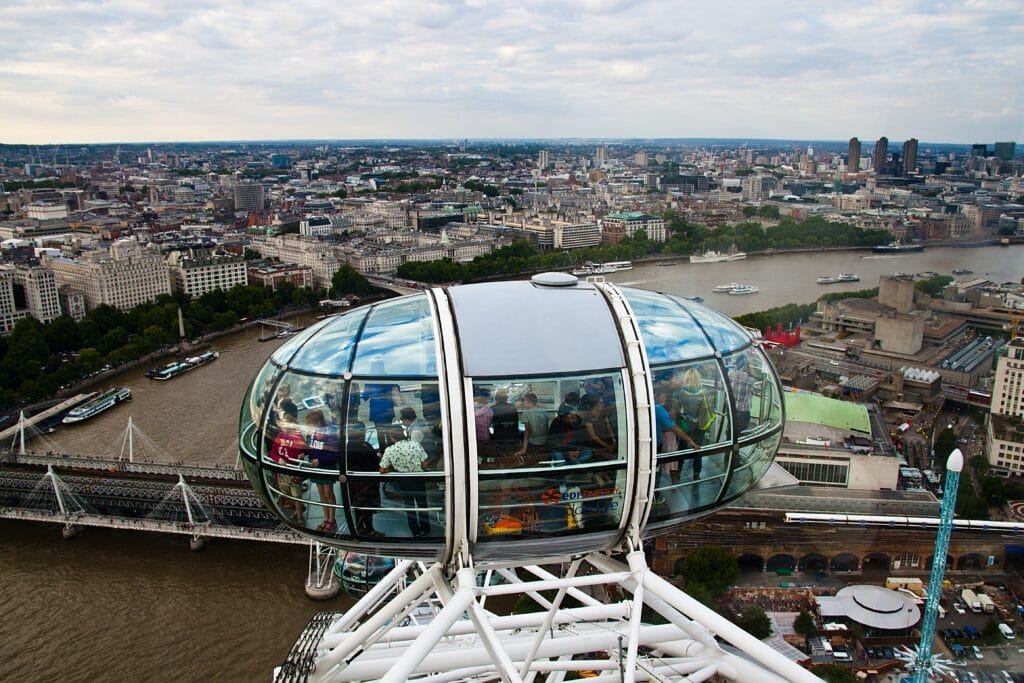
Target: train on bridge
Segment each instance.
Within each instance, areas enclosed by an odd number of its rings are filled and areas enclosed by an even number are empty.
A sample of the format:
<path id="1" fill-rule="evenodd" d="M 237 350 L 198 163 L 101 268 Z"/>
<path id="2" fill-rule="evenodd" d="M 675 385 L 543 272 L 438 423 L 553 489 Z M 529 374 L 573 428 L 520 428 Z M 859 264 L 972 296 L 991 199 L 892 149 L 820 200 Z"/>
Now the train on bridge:
<path id="1" fill-rule="evenodd" d="M 811 523 L 839 525 L 875 526 L 922 529 L 937 529 L 940 518 L 903 516 L 867 515 L 835 513 L 794 513 L 785 513 L 785 522 L 798 524 Z M 1024 533 L 1024 523 L 1003 521 L 955 519 L 953 528 L 974 531 L 1010 533 Z"/>

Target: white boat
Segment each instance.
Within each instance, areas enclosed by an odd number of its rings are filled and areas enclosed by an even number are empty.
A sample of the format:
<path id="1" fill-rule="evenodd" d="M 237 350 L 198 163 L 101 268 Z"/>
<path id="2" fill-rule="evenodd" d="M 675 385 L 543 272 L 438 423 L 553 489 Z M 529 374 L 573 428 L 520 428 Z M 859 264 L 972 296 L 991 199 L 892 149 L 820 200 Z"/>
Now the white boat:
<path id="1" fill-rule="evenodd" d="M 213 361 L 219 358 L 219 353 L 214 351 L 209 351 L 195 357 L 191 357 L 177 363 L 173 363 L 158 369 L 151 375 L 152 379 L 161 381 L 165 381 Z"/>
<path id="2" fill-rule="evenodd" d="M 707 250 L 701 255 L 694 254 L 689 257 L 690 263 L 712 263 L 743 260 L 747 258 L 747 254 L 737 250 L 734 243 L 726 252 L 720 252 L 713 250 Z"/>
<path id="3" fill-rule="evenodd" d="M 759 292 L 759 288 L 754 285 L 740 284 L 727 293 L 730 295 L 744 295 L 751 294 Z"/>
<path id="4" fill-rule="evenodd" d="M 729 284 L 723 285 L 717 285 L 713 288 L 713 292 L 718 293 L 730 293 L 734 288 L 742 286 L 738 283 L 734 282 Z"/>
<path id="5" fill-rule="evenodd" d="M 623 270 L 629 270 L 633 268 L 632 262 L 626 261 L 618 261 L 620 262 L 597 263 L 587 262 L 582 266 L 571 271 L 573 275 L 583 276 L 609 274 Z"/>
<path id="6" fill-rule="evenodd" d="M 838 283 L 840 281 L 838 277 L 831 275 L 819 275 L 817 278 L 817 284 L 821 285 L 832 284 Z"/>
<path id="7" fill-rule="evenodd" d="M 104 392 L 68 412 L 62 421 L 66 425 L 86 420 L 120 403 L 131 399 L 131 393 L 129 389 L 124 387 L 119 388 L 115 387 Z"/>
<path id="8" fill-rule="evenodd" d="M 856 282 L 860 280 L 859 275 L 850 273 L 841 273 L 838 277 L 838 282 Z"/>

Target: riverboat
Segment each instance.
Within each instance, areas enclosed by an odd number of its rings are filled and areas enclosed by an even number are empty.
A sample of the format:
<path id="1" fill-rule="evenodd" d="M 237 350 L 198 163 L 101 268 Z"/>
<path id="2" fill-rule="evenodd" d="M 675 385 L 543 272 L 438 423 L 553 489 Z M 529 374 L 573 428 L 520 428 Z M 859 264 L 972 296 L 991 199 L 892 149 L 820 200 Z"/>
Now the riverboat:
<path id="1" fill-rule="evenodd" d="M 821 285 L 834 284 L 839 282 L 838 276 L 828 275 L 819 275 L 817 278 L 817 284 Z"/>
<path id="2" fill-rule="evenodd" d="M 973 270 L 966 268 L 957 268 L 952 270 L 953 275 L 960 275 L 973 274 L 974 272 Z"/>
<path id="3" fill-rule="evenodd" d="M 924 246 L 920 244 L 906 244 L 899 241 L 895 241 L 885 245 L 877 245 L 872 248 L 873 253 L 894 254 L 920 252 L 924 250 Z"/>
<path id="4" fill-rule="evenodd" d="M 756 285 L 740 284 L 727 293 L 730 295 L 744 295 L 753 294 L 759 292 L 759 288 Z"/>
<path id="5" fill-rule="evenodd" d="M 860 280 L 859 275 L 850 273 L 840 273 L 838 277 L 839 282 L 856 282 Z"/>
<path id="6" fill-rule="evenodd" d="M 573 275 L 583 276 L 609 274 L 623 270 L 629 270 L 633 268 L 632 262 L 627 261 L 600 263 L 587 262 L 582 266 L 571 271 Z"/>
<path id="7" fill-rule="evenodd" d="M 160 381 L 165 381 L 184 373 L 211 362 L 219 358 L 219 353 L 214 351 L 209 351 L 197 356 L 188 358 L 182 361 L 170 364 L 159 369 L 152 375 L 152 379 Z"/>
<path id="8" fill-rule="evenodd" d="M 62 420 L 63 424 L 71 424 L 89 419 L 123 402 L 131 399 L 131 391 L 125 387 L 116 387 L 105 391 L 68 412 Z"/>
<path id="9" fill-rule="evenodd" d="M 921 271 L 923 272 L 917 273 L 917 277 L 926 279 L 935 277 L 939 274 L 934 271 Z"/>
<path id="10" fill-rule="evenodd" d="M 743 260 L 747 258 L 747 254 L 737 250 L 734 243 L 726 252 L 720 252 L 713 250 L 707 250 L 702 254 L 693 254 L 689 257 L 690 263 L 713 263 Z"/>
<path id="11" fill-rule="evenodd" d="M 734 282 L 729 284 L 717 285 L 711 290 L 715 293 L 729 293 L 737 287 L 742 286 L 738 283 Z"/>

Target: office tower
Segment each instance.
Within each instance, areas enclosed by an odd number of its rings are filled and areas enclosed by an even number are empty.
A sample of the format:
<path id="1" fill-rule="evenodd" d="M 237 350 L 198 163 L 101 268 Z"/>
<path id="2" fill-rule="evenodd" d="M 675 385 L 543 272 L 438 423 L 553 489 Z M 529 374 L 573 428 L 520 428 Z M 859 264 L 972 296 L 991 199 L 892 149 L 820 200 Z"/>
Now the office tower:
<path id="1" fill-rule="evenodd" d="M 548 169 L 549 163 L 549 151 L 545 149 L 539 150 L 538 161 L 538 167 L 542 170 Z"/>
<path id="2" fill-rule="evenodd" d="M 253 212 L 264 210 L 264 193 L 263 186 L 259 183 L 240 183 L 234 186 L 234 206 L 235 210 L 241 210 Z"/>
<path id="3" fill-rule="evenodd" d="M 987 145 L 982 143 L 977 143 L 972 145 L 970 156 L 973 157 L 980 157 L 984 158 L 988 156 Z"/>
<path id="4" fill-rule="evenodd" d="M 850 139 L 848 147 L 848 171 L 851 173 L 859 173 L 861 149 L 861 144 L 857 136 Z"/>
<path id="5" fill-rule="evenodd" d="M 58 287 L 70 287 L 83 293 L 87 308 L 91 310 L 102 304 L 110 305 L 124 311 L 129 310 L 140 304 L 152 301 L 160 295 L 171 293 L 169 269 L 160 252 L 142 248 L 134 238 L 115 241 L 108 252 L 104 251 L 89 252 L 74 260 L 62 257 L 43 257 L 43 266 L 53 271 Z"/>
<path id="6" fill-rule="evenodd" d="M 595 165 L 600 166 L 607 158 L 607 147 L 603 145 L 597 147 L 595 154 Z"/>
<path id="7" fill-rule="evenodd" d="M 873 154 L 873 161 L 874 173 L 879 174 L 885 172 L 887 164 L 888 150 L 888 139 L 883 136 L 876 141 Z"/>
<path id="8" fill-rule="evenodd" d="M 634 165 L 641 168 L 646 168 L 648 164 L 648 154 L 646 150 L 640 150 L 634 154 Z"/>
<path id="9" fill-rule="evenodd" d="M 915 138 L 911 138 L 903 143 L 903 168 L 906 175 L 915 171 L 917 167 L 917 162 L 918 140 Z"/>
<path id="10" fill-rule="evenodd" d="M 1010 141 L 1008 142 L 996 142 L 994 146 L 994 155 L 1004 161 L 1010 161 L 1013 159 L 1015 152 L 1015 142 Z"/>

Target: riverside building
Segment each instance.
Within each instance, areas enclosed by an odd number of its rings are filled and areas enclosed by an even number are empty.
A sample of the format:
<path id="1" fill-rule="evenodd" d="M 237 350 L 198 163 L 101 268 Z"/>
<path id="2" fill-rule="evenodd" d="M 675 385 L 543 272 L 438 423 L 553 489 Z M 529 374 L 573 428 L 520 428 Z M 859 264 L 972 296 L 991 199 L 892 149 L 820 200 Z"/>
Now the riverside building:
<path id="1" fill-rule="evenodd" d="M 111 245 L 109 252 L 88 252 L 76 260 L 62 257 L 44 257 L 43 266 L 53 271 L 58 286 L 76 289 L 83 293 L 87 309 L 91 310 L 102 304 L 113 306 L 124 311 L 154 300 L 158 295 L 171 293 L 169 269 L 167 264 L 158 252 L 143 249 L 135 239 L 122 239 Z"/>
<path id="2" fill-rule="evenodd" d="M 247 272 L 245 260 L 242 256 L 221 252 L 216 252 L 189 250 L 172 252 L 168 259 L 173 288 L 191 297 L 197 297 L 214 290 L 227 290 L 238 284 L 244 285 L 248 284 Z"/>

